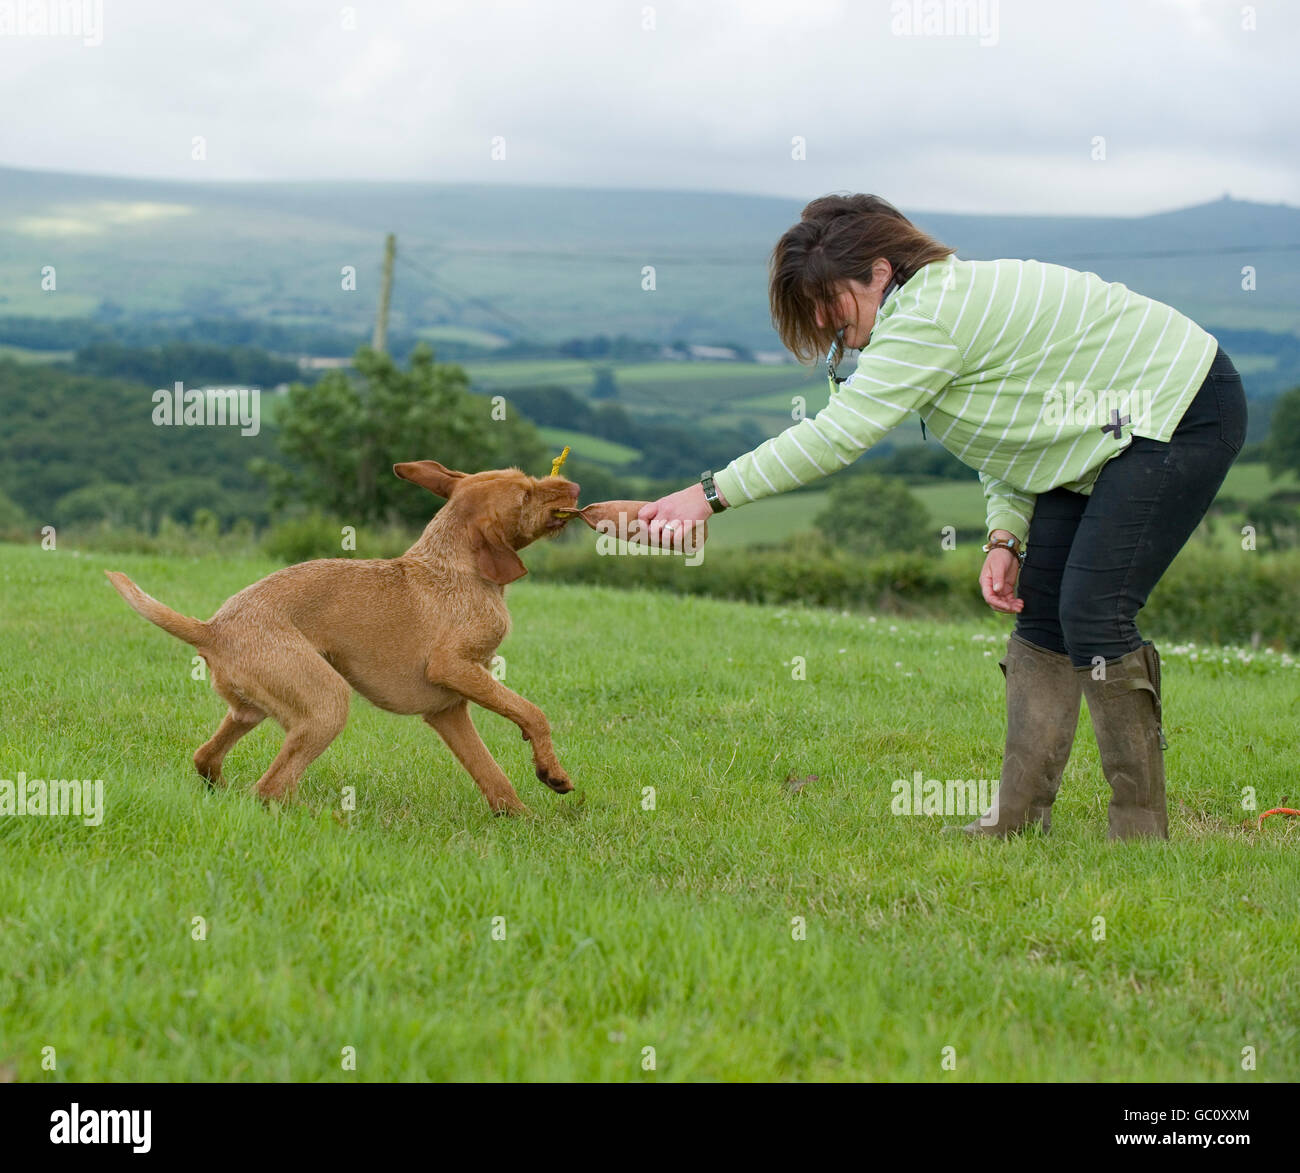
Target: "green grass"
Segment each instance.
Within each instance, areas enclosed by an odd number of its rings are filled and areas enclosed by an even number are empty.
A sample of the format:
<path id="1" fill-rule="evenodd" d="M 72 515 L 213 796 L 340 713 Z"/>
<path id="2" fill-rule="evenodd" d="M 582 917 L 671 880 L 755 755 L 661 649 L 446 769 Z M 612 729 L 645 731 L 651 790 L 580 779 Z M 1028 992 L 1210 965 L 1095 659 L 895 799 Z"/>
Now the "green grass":
<path id="1" fill-rule="evenodd" d="M 824 380 L 809 377 L 806 369 L 791 365 L 770 366 L 756 363 L 651 361 L 626 363 L 564 359 L 502 360 L 463 362 L 475 390 L 486 393 L 518 387 L 531 387 L 551 384 L 564 385 L 582 394 L 590 391 L 597 367 L 611 366 L 619 388 L 618 403 L 632 410 L 680 411 L 688 421 L 723 407 L 750 416 L 750 400 L 760 399 L 783 412 L 789 411 L 792 394 L 806 394 L 810 402 L 819 395 L 818 407 L 824 406 L 827 397 Z"/>
<path id="2" fill-rule="evenodd" d="M 770 365 L 732 361 L 708 361 L 690 362 L 665 360 L 640 363 L 617 369 L 619 381 L 634 384 L 684 384 L 689 394 L 691 385 L 701 381 L 742 386 L 750 394 L 763 385 L 797 385 L 808 377 L 799 367 L 790 364 Z"/>
<path id="3" fill-rule="evenodd" d="M 229 757 L 230 789 L 208 794 L 188 760 L 218 722 L 223 706 L 190 672 L 192 651 L 128 611 L 102 576 L 117 567 L 178 610 L 207 616 L 225 596 L 273 568 L 266 562 L 79 555 L 0 546 L 0 670 L 6 687 L 0 777 L 103 777 L 107 812 L 97 828 L 73 818 L 0 817 L 0 1065 L 20 1080 L 913 1080 L 1290 1081 L 1300 1075 L 1294 984 L 1298 826 L 1272 818 L 1262 832 L 1242 828 L 1241 787 L 1255 786 L 1261 807 L 1295 794 L 1294 733 L 1300 674 L 1288 658 L 1167 651 L 1165 672 L 1172 841 L 1119 845 L 1104 841 L 1106 791 L 1085 716 L 1049 837 L 975 843 L 939 834 L 943 819 L 890 815 L 895 778 L 993 778 L 1000 765 L 1003 621 L 948 625 L 521 582 L 509 590 L 515 630 L 503 647 L 507 684 L 544 707 L 577 792 L 557 798 L 535 781 L 518 731 L 496 715 L 477 713 L 479 728 L 535 815 L 499 821 L 429 728 L 355 702 L 350 726 L 306 774 L 297 803 L 267 812 L 247 792 L 279 744 L 268 722 Z M 1258 1070 L 1241 1070 L 1242 1047 L 1257 1049 Z M 356 1047 L 357 1071 L 341 1069 L 341 1048 Z M 791 679 L 792 657 L 806 658 L 807 680 Z M 41 1070 L 45 1047 L 56 1048 L 57 1070 Z M 356 810 L 339 809 L 345 787 L 356 790 Z M 945 1047 L 956 1048 L 956 1071 L 940 1067 Z M 205 918 L 206 940 L 192 939 L 193 917 Z M 816 774 L 796 795 L 782 782 Z"/>
<path id="4" fill-rule="evenodd" d="M 641 453 L 634 448 L 592 435 L 557 427 L 538 427 L 538 432 L 547 445 L 556 448 L 556 455 L 566 446 L 570 446 L 575 454 L 584 459 L 618 466 L 640 458 Z"/>
<path id="5" fill-rule="evenodd" d="M 592 363 L 570 359 L 501 359 L 488 361 L 467 361 L 459 363 L 467 372 L 476 390 L 516 386 L 530 387 L 552 384 L 571 384 L 588 388 L 594 380 L 594 369 Z"/>
<path id="6" fill-rule="evenodd" d="M 739 547 L 780 542 L 798 533 L 814 530 L 813 519 L 825 508 L 827 492 L 810 491 L 778 495 L 764 499 L 732 512 L 727 512 L 710 523 L 708 542 L 710 548 Z"/>
<path id="7" fill-rule="evenodd" d="M 487 331 L 464 326 L 446 325 L 424 327 L 418 331 L 420 337 L 429 340 L 434 346 L 436 352 L 437 343 L 448 342 L 459 342 L 486 348 L 497 348 L 507 345 L 506 340 L 499 335 Z"/>
<path id="8" fill-rule="evenodd" d="M 973 477 L 969 480 L 938 481 L 922 485 L 911 485 L 908 490 L 928 509 L 934 528 L 951 525 L 960 528 L 979 530 L 983 528 L 986 517 L 986 503 L 981 484 Z"/>
<path id="9" fill-rule="evenodd" d="M 779 391 L 753 396 L 737 401 L 735 406 L 759 412 L 776 411 L 785 414 L 790 423 L 795 422 L 792 415 L 794 395 L 801 395 L 804 400 L 803 408 L 805 416 L 814 416 L 827 406 L 830 397 L 829 386 L 824 377 L 800 382 L 791 377 L 788 387 Z"/>
<path id="10" fill-rule="evenodd" d="M 1233 363 L 1240 375 L 1247 376 L 1276 370 L 1279 356 L 1265 354 L 1233 353 L 1232 358 Z"/>
<path id="11" fill-rule="evenodd" d="M 74 356 L 74 352 L 70 350 L 37 350 L 0 342 L 0 359 L 12 359 L 19 362 L 44 363 L 70 361 Z"/>
<path id="12" fill-rule="evenodd" d="M 1300 488 L 1300 481 L 1290 472 L 1276 478 L 1270 477 L 1267 466 L 1262 463 L 1238 464 L 1233 466 L 1228 472 L 1221 493 L 1247 501 L 1264 500 L 1273 493 L 1284 489 L 1293 490 Z"/>

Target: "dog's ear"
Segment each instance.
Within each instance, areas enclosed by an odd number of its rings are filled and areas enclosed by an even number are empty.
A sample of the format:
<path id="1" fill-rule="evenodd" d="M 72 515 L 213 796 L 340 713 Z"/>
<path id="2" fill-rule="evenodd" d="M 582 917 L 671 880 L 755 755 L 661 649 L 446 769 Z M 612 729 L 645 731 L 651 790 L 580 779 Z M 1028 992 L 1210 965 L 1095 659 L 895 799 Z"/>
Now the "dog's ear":
<path id="1" fill-rule="evenodd" d="M 505 586 L 524 576 L 528 571 L 516 552 L 505 540 L 499 529 L 493 526 L 485 526 L 476 521 L 470 521 L 467 526 L 471 547 L 475 553 L 479 572 L 482 577 L 499 585 Z"/>
<path id="2" fill-rule="evenodd" d="M 434 460 L 424 460 L 394 464 L 393 470 L 397 476 L 419 485 L 444 498 L 449 498 L 460 479 L 466 477 L 465 473 L 449 469 Z"/>

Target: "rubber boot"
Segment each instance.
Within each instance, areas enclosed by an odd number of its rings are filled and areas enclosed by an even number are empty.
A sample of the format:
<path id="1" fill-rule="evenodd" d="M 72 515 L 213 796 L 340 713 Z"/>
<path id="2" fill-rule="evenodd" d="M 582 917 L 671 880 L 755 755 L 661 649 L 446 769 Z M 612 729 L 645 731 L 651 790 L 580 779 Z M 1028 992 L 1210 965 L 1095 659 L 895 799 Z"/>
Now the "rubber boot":
<path id="1" fill-rule="evenodd" d="M 1163 753 L 1166 743 L 1163 733 L 1159 655 L 1151 641 L 1145 641 L 1140 648 L 1106 664 L 1104 679 L 1093 679 L 1091 667 L 1074 669 L 1081 676 L 1104 773 L 1113 793 L 1108 810 L 1110 839 L 1126 839 L 1150 835 L 1168 839 L 1168 826 Z"/>
<path id="2" fill-rule="evenodd" d="M 1006 679 L 1007 733 L 999 788 L 990 811 L 963 828 L 967 834 L 1003 837 L 1038 822 L 1044 832 L 1050 831 L 1050 814 L 1074 740 L 1083 683 L 1068 656 L 1039 647 L 1013 634 L 1009 637 L 1006 655 L 999 663 Z"/>

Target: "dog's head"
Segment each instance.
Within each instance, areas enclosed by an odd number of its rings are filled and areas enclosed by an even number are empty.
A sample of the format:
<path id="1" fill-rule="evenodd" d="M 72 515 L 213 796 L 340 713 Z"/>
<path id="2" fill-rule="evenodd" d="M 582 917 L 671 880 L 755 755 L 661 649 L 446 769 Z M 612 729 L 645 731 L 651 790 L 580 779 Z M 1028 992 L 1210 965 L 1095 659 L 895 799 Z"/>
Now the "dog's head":
<path id="1" fill-rule="evenodd" d="M 455 504 L 455 517 L 465 524 L 482 576 L 503 586 L 526 574 L 526 569 L 515 552 L 540 538 L 556 535 L 575 514 L 580 486 L 559 475 L 534 478 L 515 468 L 468 474 L 447 468 L 434 460 L 396 463 L 393 471 L 400 477 L 419 485 Z"/>

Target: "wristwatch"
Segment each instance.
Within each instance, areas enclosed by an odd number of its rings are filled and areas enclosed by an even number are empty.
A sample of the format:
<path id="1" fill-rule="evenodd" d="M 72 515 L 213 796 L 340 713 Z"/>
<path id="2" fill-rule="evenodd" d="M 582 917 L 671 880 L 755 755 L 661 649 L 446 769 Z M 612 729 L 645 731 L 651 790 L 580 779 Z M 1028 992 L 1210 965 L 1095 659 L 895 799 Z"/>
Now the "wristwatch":
<path id="1" fill-rule="evenodd" d="M 1013 536 L 1010 538 L 994 539 L 990 533 L 989 539 L 982 547 L 983 552 L 987 553 L 995 549 L 1006 549 L 1015 555 L 1022 565 L 1026 554 L 1018 538 Z"/>
<path id="2" fill-rule="evenodd" d="M 711 470 L 706 470 L 701 475 L 700 480 L 707 500 L 713 513 L 721 513 L 726 507 L 718 496 L 713 474 Z"/>

